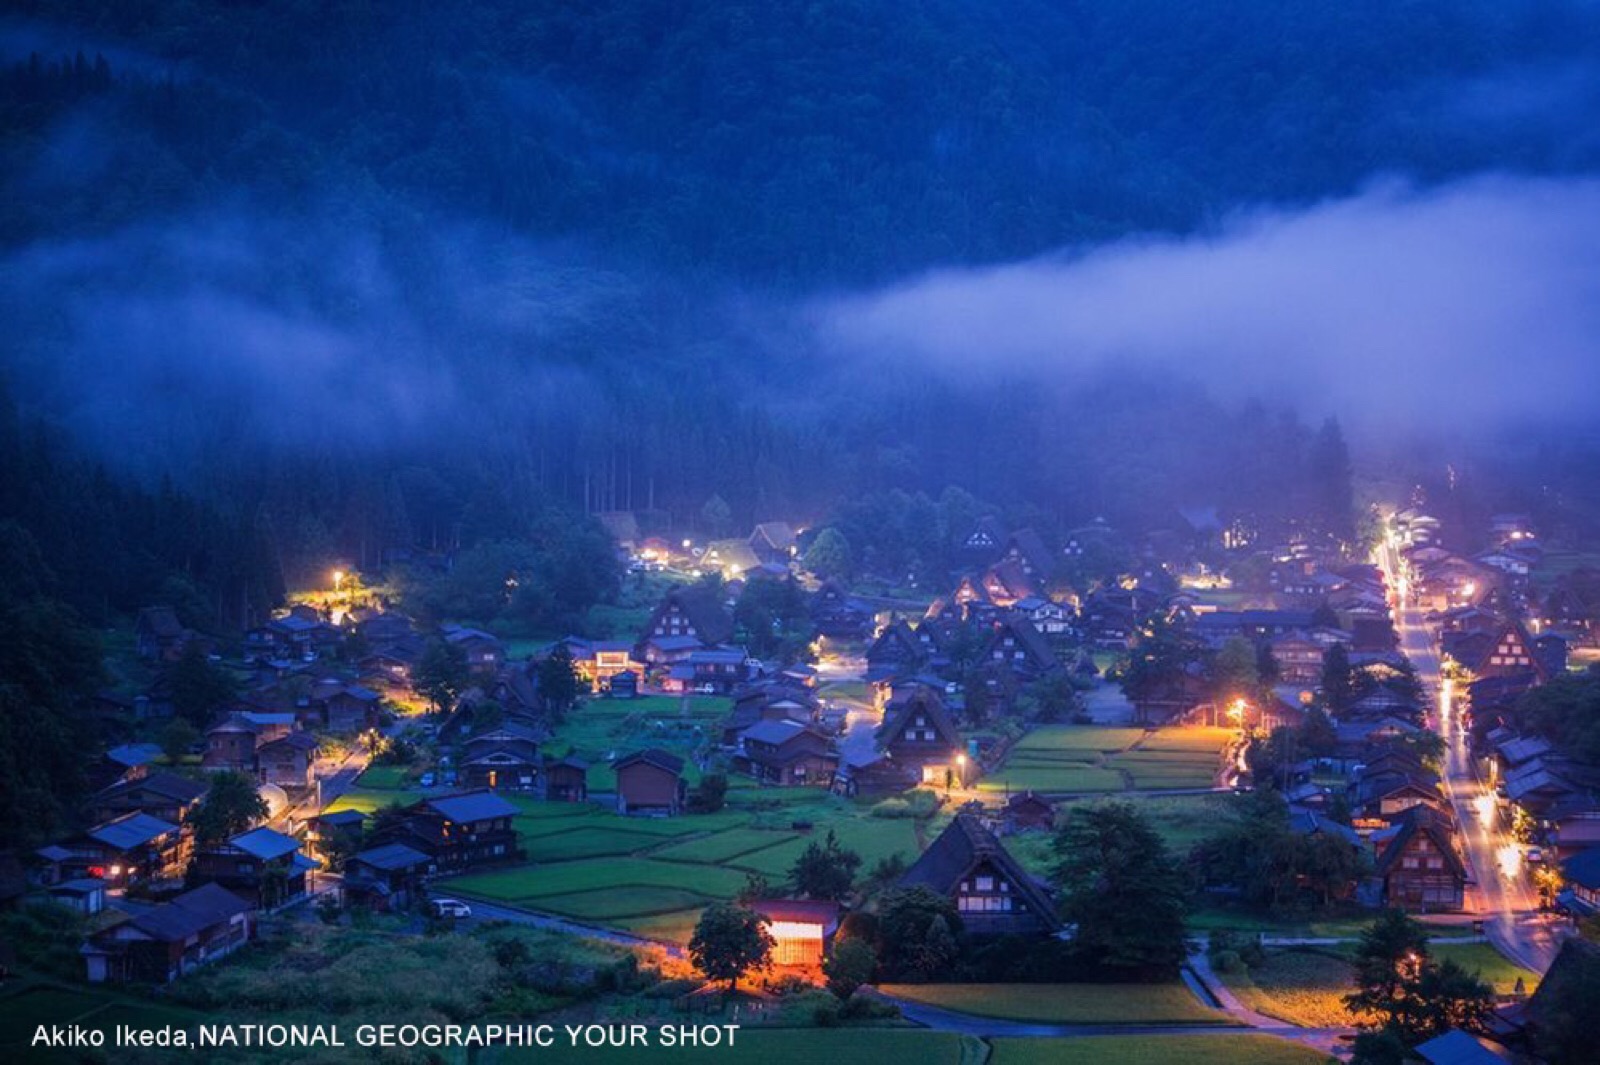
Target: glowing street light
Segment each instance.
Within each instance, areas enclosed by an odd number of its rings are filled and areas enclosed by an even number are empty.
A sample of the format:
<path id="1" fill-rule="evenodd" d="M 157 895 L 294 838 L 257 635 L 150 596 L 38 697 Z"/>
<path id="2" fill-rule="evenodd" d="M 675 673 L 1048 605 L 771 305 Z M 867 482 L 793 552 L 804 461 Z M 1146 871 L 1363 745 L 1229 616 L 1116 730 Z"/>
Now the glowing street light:
<path id="1" fill-rule="evenodd" d="M 335 592 L 339 591 L 346 576 L 345 571 L 337 569 L 332 572 L 333 585 Z"/>

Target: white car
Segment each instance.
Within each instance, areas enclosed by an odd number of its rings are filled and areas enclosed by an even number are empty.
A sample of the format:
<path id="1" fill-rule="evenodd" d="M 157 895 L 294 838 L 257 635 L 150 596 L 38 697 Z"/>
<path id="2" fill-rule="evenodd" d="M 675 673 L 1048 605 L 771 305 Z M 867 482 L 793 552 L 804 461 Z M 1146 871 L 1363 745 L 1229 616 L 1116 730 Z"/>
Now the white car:
<path id="1" fill-rule="evenodd" d="M 441 918 L 469 918 L 473 915 L 469 905 L 459 900 L 447 898 L 433 899 L 430 905 L 433 916 Z"/>
<path id="2" fill-rule="evenodd" d="M 1525 860 L 1529 863 L 1543 863 L 1544 857 L 1541 848 L 1536 846 L 1529 846 L 1525 853 Z"/>

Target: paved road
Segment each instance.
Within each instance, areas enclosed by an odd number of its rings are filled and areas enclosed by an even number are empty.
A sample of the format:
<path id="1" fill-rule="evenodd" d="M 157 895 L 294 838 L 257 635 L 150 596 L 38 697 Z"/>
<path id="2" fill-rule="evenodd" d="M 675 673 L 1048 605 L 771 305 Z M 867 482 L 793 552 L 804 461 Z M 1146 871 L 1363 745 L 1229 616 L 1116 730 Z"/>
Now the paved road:
<path id="1" fill-rule="evenodd" d="M 1540 912 L 1537 895 L 1521 857 L 1521 850 L 1495 806 L 1493 793 L 1479 778 L 1468 747 L 1467 733 L 1453 704 L 1449 688 L 1442 683 L 1439 651 L 1421 610 L 1404 594 L 1397 545 L 1386 538 L 1378 553 L 1391 589 L 1399 590 L 1393 616 L 1403 652 L 1411 662 L 1427 697 L 1437 704 L 1430 722 L 1446 741 L 1444 786 L 1456 816 L 1473 882 L 1468 889 L 1468 908 L 1481 915 L 1488 940 L 1503 954 L 1520 965 L 1542 974 L 1551 964 L 1560 945 L 1553 921 Z"/>

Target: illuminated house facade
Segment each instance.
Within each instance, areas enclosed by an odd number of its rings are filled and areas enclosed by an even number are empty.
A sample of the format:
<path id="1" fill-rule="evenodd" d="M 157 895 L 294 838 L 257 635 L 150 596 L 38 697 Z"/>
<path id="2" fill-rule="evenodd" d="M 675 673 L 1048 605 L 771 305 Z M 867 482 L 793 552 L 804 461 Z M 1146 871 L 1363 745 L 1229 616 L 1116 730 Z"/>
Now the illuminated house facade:
<path id="1" fill-rule="evenodd" d="M 967 934 L 983 936 L 1015 935 L 1035 936 L 1055 934 L 1062 927 L 1053 902 L 1042 885 L 1021 866 L 1000 841 L 971 814 L 960 813 L 898 881 L 900 887 L 924 887 L 953 900 Z"/>
<path id="2" fill-rule="evenodd" d="M 772 960 L 776 966 L 787 968 L 820 968 L 839 925 L 840 911 L 838 903 L 824 900 L 757 900 L 751 907 L 767 921 L 767 930 L 774 940 Z"/>

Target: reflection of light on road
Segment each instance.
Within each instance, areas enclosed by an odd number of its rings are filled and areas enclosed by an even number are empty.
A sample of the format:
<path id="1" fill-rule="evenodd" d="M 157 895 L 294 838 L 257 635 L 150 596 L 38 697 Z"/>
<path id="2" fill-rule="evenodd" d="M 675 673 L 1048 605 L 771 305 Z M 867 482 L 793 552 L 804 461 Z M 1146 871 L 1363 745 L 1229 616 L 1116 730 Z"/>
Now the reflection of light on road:
<path id="1" fill-rule="evenodd" d="M 1513 879 L 1519 874 L 1521 863 L 1521 849 L 1514 843 L 1507 843 L 1496 849 L 1496 860 L 1504 876 L 1509 879 Z"/>
<path id="2" fill-rule="evenodd" d="M 1485 793 L 1476 797 L 1472 802 L 1482 825 L 1486 828 L 1492 827 L 1495 816 L 1495 802 L 1492 795 Z"/>
<path id="3" fill-rule="evenodd" d="M 1453 693 L 1453 681 L 1448 678 L 1443 678 L 1440 683 L 1439 704 L 1439 712 L 1442 720 L 1448 719 L 1450 712 Z"/>

